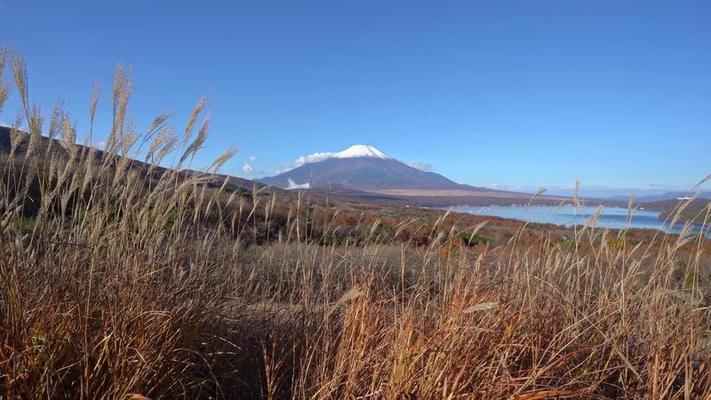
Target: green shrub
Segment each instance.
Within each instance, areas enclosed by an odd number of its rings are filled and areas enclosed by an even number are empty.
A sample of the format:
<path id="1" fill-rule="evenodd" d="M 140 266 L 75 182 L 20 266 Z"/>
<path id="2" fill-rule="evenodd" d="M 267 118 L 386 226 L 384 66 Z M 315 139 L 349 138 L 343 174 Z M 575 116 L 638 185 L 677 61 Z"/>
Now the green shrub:
<path id="1" fill-rule="evenodd" d="M 478 234 L 471 231 L 464 231 L 460 232 L 458 236 L 463 243 L 468 246 L 474 246 L 480 244 L 487 244 L 491 242 L 491 239 L 483 235 Z"/>

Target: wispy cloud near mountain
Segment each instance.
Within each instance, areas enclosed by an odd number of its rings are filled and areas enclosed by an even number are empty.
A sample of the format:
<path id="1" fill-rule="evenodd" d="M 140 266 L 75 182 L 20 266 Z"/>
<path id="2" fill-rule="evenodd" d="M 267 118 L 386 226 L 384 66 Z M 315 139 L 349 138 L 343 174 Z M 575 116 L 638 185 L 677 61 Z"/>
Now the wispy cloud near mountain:
<path id="1" fill-rule="evenodd" d="M 426 171 L 430 171 L 434 170 L 434 166 L 432 164 L 421 162 L 413 162 L 403 161 L 405 164 L 411 167 L 421 170 Z"/>

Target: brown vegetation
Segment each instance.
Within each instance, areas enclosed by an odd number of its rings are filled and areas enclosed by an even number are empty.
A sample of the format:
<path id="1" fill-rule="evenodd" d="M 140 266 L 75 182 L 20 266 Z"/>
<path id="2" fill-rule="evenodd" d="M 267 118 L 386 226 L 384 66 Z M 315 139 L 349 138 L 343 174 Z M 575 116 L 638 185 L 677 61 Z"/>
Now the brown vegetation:
<path id="1" fill-rule="evenodd" d="M 266 196 L 214 184 L 214 175 L 181 174 L 206 138 L 207 124 L 198 125 L 205 103 L 199 102 L 185 130 L 178 135 L 159 117 L 146 134 L 136 135 L 125 124 L 130 85 L 121 69 L 117 72 L 113 95 L 114 119 L 106 150 L 101 157 L 75 143 L 76 129 L 60 111 L 55 112 L 48 131 L 61 136 L 61 149 L 41 140 L 42 118 L 28 102 L 24 65 L 18 57 L 11 62 L 30 135 L 14 130 L 13 143 L 28 143 L 20 156 L 12 149 L 3 160 L 0 193 L 0 392 L 5 398 L 266 398 L 338 399 L 347 398 L 417 399 L 445 398 L 538 399 L 569 398 L 704 398 L 711 395 L 709 245 L 703 237 L 683 234 L 678 236 L 585 228 L 565 230 L 514 223 L 494 231 L 480 219 L 422 210 L 362 208 L 310 202 L 300 196 L 280 201 L 276 195 Z M 159 169 L 157 162 L 176 151 L 176 165 Z M 126 157 L 151 152 L 146 164 L 134 164 Z"/>

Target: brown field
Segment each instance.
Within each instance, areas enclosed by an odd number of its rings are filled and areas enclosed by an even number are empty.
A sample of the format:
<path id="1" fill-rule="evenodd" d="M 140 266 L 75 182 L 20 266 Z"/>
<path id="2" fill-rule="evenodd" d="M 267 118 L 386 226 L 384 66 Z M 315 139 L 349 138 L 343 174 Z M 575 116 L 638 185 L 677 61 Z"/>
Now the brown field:
<path id="1" fill-rule="evenodd" d="M 142 399 L 146 398 L 265 399 L 608 399 L 699 399 L 711 397 L 711 258 L 711 243 L 702 237 L 684 234 L 676 236 L 650 231 L 608 231 L 591 227 L 571 229 L 370 203 L 333 202 L 322 197 L 247 188 L 215 173 L 231 154 L 230 150 L 203 174 L 185 171 L 206 139 L 205 102 L 199 102 L 184 130 L 172 130 L 162 115 L 144 133 L 131 130 L 126 114 L 132 88 L 124 70 L 118 68 L 110 102 L 115 110 L 105 152 L 77 144 L 77 128 L 59 108 L 46 120 L 29 102 L 23 59 L 10 57 L 13 80 L 29 126 L 29 135 L 13 129 L 0 169 L 0 397 L 11 399 Z M 169 154 L 177 156 L 171 167 L 159 167 Z M 9 85 L 1 80 L 0 93 L 7 93 Z M 90 105 L 92 120 L 97 104 Z"/>

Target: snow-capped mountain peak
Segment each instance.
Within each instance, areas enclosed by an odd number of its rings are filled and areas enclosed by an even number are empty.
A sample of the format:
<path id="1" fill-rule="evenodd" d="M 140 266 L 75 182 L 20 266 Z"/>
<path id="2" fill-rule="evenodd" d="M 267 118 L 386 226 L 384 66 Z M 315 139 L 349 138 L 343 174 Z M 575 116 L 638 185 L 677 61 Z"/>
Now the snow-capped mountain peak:
<path id="1" fill-rule="evenodd" d="M 287 189 L 310 189 L 330 187 L 334 186 L 361 191 L 366 191 L 394 189 L 441 190 L 464 189 L 468 187 L 456 183 L 441 175 L 432 172 L 420 170 L 388 156 L 373 146 L 367 145 L 355 145 L 339 152 L 328 152 L 316 153 L 296 159 L 293 164 L 294 168 L 284 171 L 275 176 L 262 178 L 260 182 Z"/>
<path id="2" fill-rule="evenodd" d="M 339 152 L 319 152 L 297 158 L 293 161 L 293 165 L 290 169 L 296 168 L 305 164 L 319 162 L 324 160 L 333 158 L 340 159 L 368 157 L 382 159 L 390 159 L 385 154 L 376 148 L 370 145 L 353 145 L 347 149 Z"/>
<path id="3" fill-rule="evenodd" d="M 376 148 L 370 145 L 357 144 L 352 146 L 347 149 L 337 153 L 333 153 L 330 158 L 347 158 L 370 157 L 385 159 L 389 158 L 385 154 Z"/>

